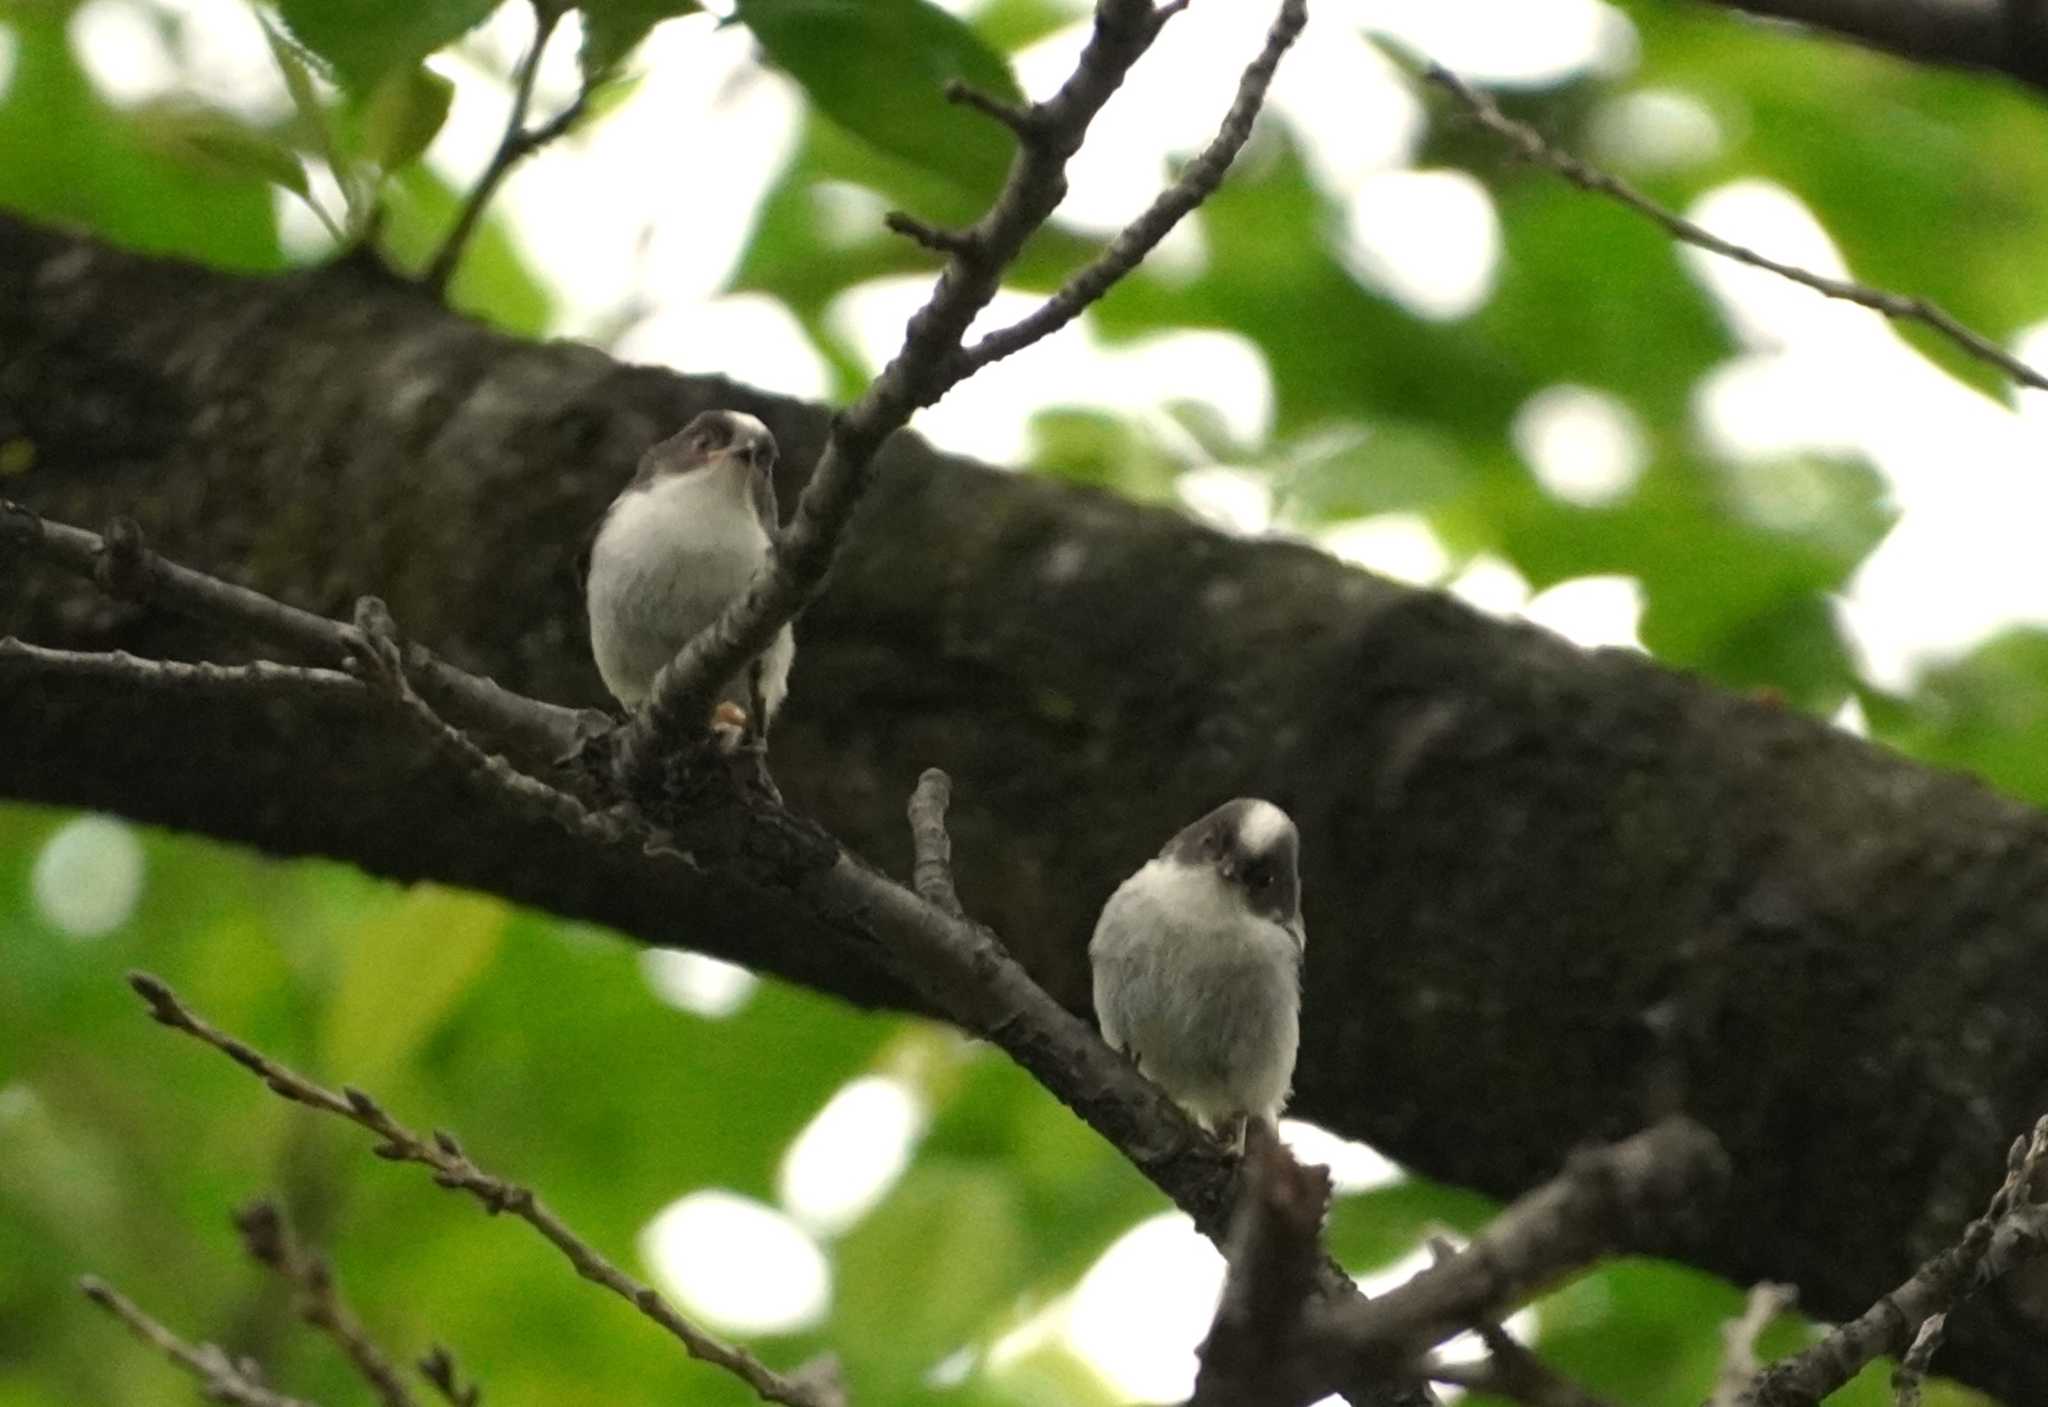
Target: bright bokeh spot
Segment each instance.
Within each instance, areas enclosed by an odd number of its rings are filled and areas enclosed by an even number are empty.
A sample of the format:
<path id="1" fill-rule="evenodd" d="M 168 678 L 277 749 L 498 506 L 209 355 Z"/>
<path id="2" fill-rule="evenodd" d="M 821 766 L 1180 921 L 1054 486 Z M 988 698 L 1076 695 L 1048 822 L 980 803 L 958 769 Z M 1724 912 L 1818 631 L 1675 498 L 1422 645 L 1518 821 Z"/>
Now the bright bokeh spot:
<path id="1" fill-rule="evenodd" d="M 64 824 L 44 845 L 32 869 L 31 888 L 38 911 L 48 924 L 73 938 L 96 938 L 122 925 L 131 917 L 142 892 L 146 871 L 144 850 L 132 826 L 104 816 L 84 816 Z"/>
<path id="2" fill-rule="evenodd" d="M 1486 614 L 1500 618 L 1519 616 L 1529 602 L 1531 592 L 1528 580 L 1510 563 L 1490 552 L 1473 556 L 1445 588 L 1452 595 Z"/>
<path id="3" fill-rule="evenodd" d="M 1480 308 L 1492 290 L 1501 248 L 1501 234 L 1493 199 L 1481 184 L 1466 172 L 1452 170 L 1392 170 L 1375 174 L 1361 183 L 1347 207 L 1344 254 L 1353 273 L 1363 282 L 1398 301 L 1419 317 L 1440 321 L 1461 318 Z"/>
<path id="4" fill-rule="evenodd" d="M 11 86 L 18 60 L 19 43 L 12 31 L 0 26 L 0 101 L 4 101 Z"/>
<path id="5" fill-rule="evenodd" d="M 180 85 L 180 73 L 168 43 L 149 10 L 131 0 L 88 0 L 70 16 L 68 32 L 76 58 L 100 93 L 111 102 L 130 107 L 164 95 Z"/>
<path id="6" fill-rule="evenodd" d="M 1318 1126 L 1301 1120 L 1284 1119 L 1279 1126 L 1282 1141 L 1302 1165 L 1322 1165 L 1330 1170 L 1334 1191 L 1340 1195 L 1359 1193 L 1400 1181 L 1402 1174 L 1397 1165 L 1367 1144 L 1342 1137 Z"/>
<path id="7" fill-rule="evenodd" d="M 1389 578 L 1418 586 L 1436 585 L 1451 568 L 1451 559 L 1440 538 L 1421 514 L 1398 512 L 1340 522 L 1318 533 L 1318 544 L 1337 558 Z"/>
<path id="8" fill-rule="evenodd" d="M 1614 647 L 1642 649 L 1639 628 L 1644 603 L 1640 585 L 1634 578 L 1620 575 L 1603 575 L 1578 578 L 1553 585 L 1532 598 L 1522 612 L 1523 618 L 1560 635 L 1583 648 Z"/>
<path id="9" fill-rule="evenodd" d="M 1664 89 L 1644 89 L 1607 101 L 1595 110 L 1589 125 L 1589 144 L 1598 161 L 1642 172 L 1668 171 L 1703 163 L 1718 155 L 1724 142 L 1719 124 L 1704 103 L 1687 93 Z"/>
<path id="10" fill-rule="evenodd" d="M 758 978 L 746 968 L 698 953 L 664 948 L 647 948 L 639 955 L 642 971 L 651 989 L 666 1003 L 693 1014 L 714 1019 L 728 1018 L 743 1008 L 758 986 Z"/>
<path id="11" fill-rule="evenodd" d="M 1369 29 L 1454 70 L 1471 82 L 1507 86 L 1551 86 L 1584 72 L 1617 73 L 1632 67 L 1639 51 L 1633 26 L 1620 11 L 1600 0 L 1451 0 L 1367 0 L 1356 10 Z"/>
<path id="12" fill-rule="evenodd" d="M 1575 385 L 1554 385 L 1534 394 L 1518 409 L 1511 427 L 1511 440 L 1545 490 L 1563 501 L 1589 507 L 1610 504 L 1625 496 L 1641 476 L 1648 454 L 1647 440 L 1639 421 L 1623 401 L 1607 393 Z"/>
<path id="13" fill-rule="evenodd" d="M 760 294 L 732 294 L 689 305 L 666 307 L 635 323 L 611 350 L 620 360 L 660 364 L 685 374 L 719 374 L 765 391 L 812 401 L 824 400 L 831 391 L 830 369 L 796 318 L 780 301 Z"/>
<path id="14" fill-rule="evenodd" d="M 691 1193 L 666 1208 L 642 1231 L 640 1253 L 664 1288 L 673 1294 L 686 1312 L 725 1332 L 747 1334 L 787 1333 L 813 1326 L 824 1318 L 831 1296 L 830 1266 L 816 1242 L 789 1217 L 756 1201 L 718 1188 Z"/>
<path id="15" fill-rule="evenodd" d="M 1191 1395 L 1198 1363 L 1194 1352 L 1212 1320 L 1227 1269 L 1221 1256 L 1184 1214 L 1172 1213 L 1145 1219 L 1113 1243 L 1084 1275 L 1069 1302 L 1064 1331 L 1070 1346 L 1105 1378 L 1120 1399 L 1141 1402 L 1177 1402 Z"/>
<path id="16" fill-rule="evenodd" d="M 778 1197 L 785 1209 L 812 1232 L 830 1237 L 851 1227 L 886 1195 L 906 1167 L 927 1119 L 922 1101 L 905 1082 L 884 1076 L 863 1076 L 842 1087 L 796 1137 L 784 1155 L 777 1177 Z"/>
<path id="17" fill-rule="evenodd" d="M 1261 473 L 1224 466 L 1208 466 L 1181 473 L 1173 486 L 1182 503 L 1198 518 L 1226 531 L 1249 535 L 1261 534 L 1270 526 L 1272 515 L 1272 492 L 1268 480 Z"/>

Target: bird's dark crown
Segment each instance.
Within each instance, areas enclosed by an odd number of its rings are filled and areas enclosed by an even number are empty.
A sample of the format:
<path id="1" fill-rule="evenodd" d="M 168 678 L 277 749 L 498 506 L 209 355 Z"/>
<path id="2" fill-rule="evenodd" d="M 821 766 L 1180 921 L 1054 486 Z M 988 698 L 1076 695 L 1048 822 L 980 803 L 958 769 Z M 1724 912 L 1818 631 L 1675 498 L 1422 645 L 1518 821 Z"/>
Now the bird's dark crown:
<path id="1" fill-rule="evenodd" d="M 1255 798 L 1237 798 L 1217 808 L 1179 832 L 1161 854 L 1183 863 L 1212 865 L 1224 881 L 1240 889 L 1251 911 L 1286 925 L 1299 917 L 1299 832 L 1287 814 L 1273 803 Z"/>
<path id="2" fill-rule="evenodd" d="M 690 472 L 729 456 L 764 474 L 772 470 L 778 450 L 772 433 L 756 418 L 741 412 L 720 409 L 702 412 L 691 420 L 680 432 L 654 445 L 644 456 L 638 478 L 643 481 L 663 476 Z"/>

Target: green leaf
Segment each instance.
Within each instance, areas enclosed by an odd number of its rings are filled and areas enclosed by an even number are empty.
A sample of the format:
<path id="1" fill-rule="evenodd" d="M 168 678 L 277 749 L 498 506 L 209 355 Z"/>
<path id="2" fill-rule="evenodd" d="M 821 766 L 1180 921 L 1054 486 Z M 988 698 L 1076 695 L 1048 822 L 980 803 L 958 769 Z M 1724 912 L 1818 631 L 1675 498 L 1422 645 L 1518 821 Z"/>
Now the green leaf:
<path id="1" fill-rule="evenodd" d="M 945 176 L 982 200 L 994 196 L 1007 172 L 1013 149 L 1011 135 L 996 122 L 945 101 L 944 86 L 956 78 L 999 99 L 1018 103 L 1023 98 L 1006 61 L 960 20 L 924 0 L 739 0 L 737 12 L 775 63 L 801 84 L 818 109 L 875 147 Z"/>
<path id="2" fill-rule="evenodd" d="M 697 0 L 584 0 L 578 7 L 584 16 L 584 38 L 578 59 L 586 82 L 595 83 L 607 77 L 634 51 L 652 28 L 662 20 L 701 11 Z"/>
<path id="3" fill-rule="evenodd" d="M 840 1283 L 833 1335 L 855 1367 L 863 1396 L 896 1401 L 945 1355 L 976 1338 L 1014 1294 L 1015 1268 L 1029 1241 L 1014 1179 L 991 1166 L 930 1160 L 911 1171 L 887 1200 L 842 1242 L 836 1258 Z"/>
<path id="4" fill-rule="evenodd" d="M 501 214 L 487 209 L 458 268 L 449 292 L 455 306 L 506 330 L 535 336 L 546 330 L 553 315 L 553 301 L 545 286 L 527 265 Z M 384 186 L 379 245 L 396 268 L 417 273 L 439 246 L 454 218 L 460 197 L 428 165 L 416 162 L 397 171 Z"/>
<path id="5" fill-rule="evenodd" d="M 496 10 L 498 0 L 281 0 L 279 12 L 293 37 L 332 65 L 343 84 L 359 92 L 368 92 L 394 68 L 417 61 L 468 32 Z"/>
<path id="6" fill-rule="evenodd" d="M 388 171 L 412 162 L 426 150 L 445 122 L 455 89 L 451 80 L 421 64 L 393 71 L 376 85 L 363 111 L 364 156 L 375 165 Z"/>
<path id="7" fill-rule="evenodd" d="M 342 1078 L 365 1087 L 378 1087 L 425 1041 L 452 1006 L 489 963 L 507 926 L 508 907 L 498 899 L 422 884 L 391 905 L 381 906 L 344 941 L 342 973 L 326 1016 L 324 1063 Z"/>
<path id="8" fill-rule="evenodd" d="M 182 98 L 173 98 L 139 107 L 135 113 L 146 140 L 168 155 L 193 162 L 218 174 L 255 176 L 304 197 L 309 191 L 305 170 L 297 153 L 275 138 L 251 126 L 231 113 Z"/>
<path id="9" fill-rule="evenodd" d="M 1415 1250 L 1429 1234 L 1445 1228 L 1468 1237 L 1495 1215 L 1498 1205 L 1477 1193 L 1413 1178 L 1336 1201 L 1332 1208 L 1324 1243 L 1343 1268 L 1355 1274 L 1393 1263 Z"/>

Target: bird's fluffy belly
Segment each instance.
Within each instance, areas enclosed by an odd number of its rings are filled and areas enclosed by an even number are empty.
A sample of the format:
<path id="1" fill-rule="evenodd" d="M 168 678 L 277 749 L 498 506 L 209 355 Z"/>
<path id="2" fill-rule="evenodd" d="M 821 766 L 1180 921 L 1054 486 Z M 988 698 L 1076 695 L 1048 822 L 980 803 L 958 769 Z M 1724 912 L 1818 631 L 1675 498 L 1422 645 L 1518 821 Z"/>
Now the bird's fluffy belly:
<path id="1" fill-rule="evenodd" d="M 1286 1100 L 1297 1042 L 1299 997 L 1292 937 L 1280 925 L 1245 914 L 1203 889 L 1218 882 L 1205 871 L 1156 860 L 1121 887 L 1106 906 L 1093 943 L 1096 1003 L 1106 1037 L 1137 1057 L 1141 1069 L 1198 1117 L 1212 1124 L 1243 1112 L 1274 1118 Z"/>
<path id="2" fill-rule="evenodd" d="M 629 707 L 643 701 L 657 672 L 744 590 L 768 552 L 768 538 L 747 510 L 685 479 L 650 489 L 622 502 L 605 523 L 593 547 L 588 592 L 593 655 L 609 690 Z M 784 693 L 793 646 L 786 628 L 766 653 L 764 687 L 772 713 Z M 723 697 L 744 705 L 747 692 L 744 679 L 735 679 L 722 692 Z"/>

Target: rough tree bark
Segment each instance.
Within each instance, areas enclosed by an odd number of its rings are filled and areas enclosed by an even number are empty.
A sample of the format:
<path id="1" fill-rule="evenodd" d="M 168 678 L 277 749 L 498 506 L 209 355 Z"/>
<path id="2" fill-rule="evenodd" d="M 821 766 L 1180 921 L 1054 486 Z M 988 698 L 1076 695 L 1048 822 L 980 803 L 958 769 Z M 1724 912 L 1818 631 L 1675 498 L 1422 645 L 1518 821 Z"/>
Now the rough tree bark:
<path id="1" fill-rule="evenodd" d="M 1773 20 L 1783 20 L 1835 34 L 1921 62 L 1998 72 L 2035 88 L 2048 88 L 2048 5 L 2039 0 L 1709 0 L 1714 4 Z"/>
<path id="2" fill-rule="evenodd" d="M 1432 1174 L 1507 1195 L 1538 1181 L 1577 1140 L 1628 1133 L 1676 1100 L 1721 1136 L 1736 1170 L 1730 1212 L 1692 1258 L 1733 1278 L 1793 1280 L 1818 1314 L 1853 1315 L 1955 1235 L 1999 1176 L 2006 1142 L 2048 1099 L 2048 821 L 1971 781 L 1923 769 L 1780 708 L 1719 692 L 1626 652 L 1591 652 L 1349 569 L 1298 545 L 1230 540 L 1165 512 L 959 461 L 905 437 L 894 443 L 824 597 L 801 622 L 798 670 L 776 741 L 777 774 L 792 801 L 877 862 L 908 872 L 902 798 L 927 763 L 952 771 L 961 894 L 1057 997 L 1086 1007 L 1085 939 L 1102 896 L 1187 818 L 1233 792 L 1271 795 L 1301 821 L 1311 942 L 1297 1111 Z M 92 524 L 132 512 L 161 552 L 338 615 L 358 591 L 384 595 L 406 632 L 514 687 L 569 703 L 599 701 L 568 565 L 580 536 L 648 443 L 709 404 L 759 413 L 784 445 L 786 503 L 821 441 L 826 411 L 720 382 L 619 365 L 591 349 L 497 337 L 361 266 L 259 281 L 143 258 L 0 216 L 0 442 L 34 454 L 6 491 L 53 517 Z M 607 882 L 605 863 L 536 865 L 565 846 L 542 822 L 478 825 L 458 789 L 420 790 L 412 744 L 332 703 L 209 705 L 86 684 L 28 688 L 0 674 L 0 795 L 105 809 L 290 854 L 328 854 L 398 878 L 440 878 L 742 960 L 859 1001 L 902 1002 L 901 989 L 767 896 L 712 882 L 648 894 Z M 218 656 L 242 648 L 22 563 L 5 565 L 0 627 L 48 644 Z M 2048 1396 L 2048 1350 L 2028 1331 L 2027 1286 L 1958 1316 L 1943 1365 L 2018 1401 Z"/>

